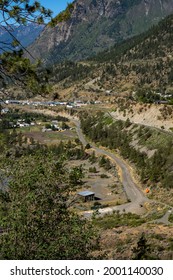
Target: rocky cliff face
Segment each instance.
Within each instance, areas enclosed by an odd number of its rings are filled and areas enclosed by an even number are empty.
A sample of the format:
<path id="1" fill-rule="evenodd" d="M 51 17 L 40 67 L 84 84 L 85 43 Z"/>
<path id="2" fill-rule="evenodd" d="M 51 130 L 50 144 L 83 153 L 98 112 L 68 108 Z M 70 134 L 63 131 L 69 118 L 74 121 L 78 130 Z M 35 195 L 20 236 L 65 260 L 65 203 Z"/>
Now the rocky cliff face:
<path id="1" fill-rule="evenodd" d="M 173 0 L 75 0 L 73 3 L 73 7 L 70 18 L 67 21 L 59 23 L 53 28 L 47 26 L 34 43 L 28 48 L 29 50 L 35 58 L 41 58 L 48 63 L 52 64 L 63 60 L 64 59 L 79 60 L 95 54 L 100 51 L 113 45 L 125 39 L 138 34 L 146 30 L 161 19 L 173 12 Z"/>

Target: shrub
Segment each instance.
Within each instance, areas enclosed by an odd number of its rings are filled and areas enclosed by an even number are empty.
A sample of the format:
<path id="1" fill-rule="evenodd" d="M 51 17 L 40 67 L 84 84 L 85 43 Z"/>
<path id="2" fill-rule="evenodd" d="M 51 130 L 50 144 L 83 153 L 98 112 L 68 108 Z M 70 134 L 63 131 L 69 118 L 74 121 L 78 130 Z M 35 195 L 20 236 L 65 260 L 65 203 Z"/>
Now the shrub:
<path id="1" fill-rule="evenodd" d="M 101 173 L 100 178 L 108 178 L 110 177 L 106 174 L 102 174 Z"/>
<path id="2" fill-rule="evenodd" d="M 85 149 L 90 149 L 91 147 L 91 146 L 88 142 L 85 147 Z"/>
<path id="3" fill-rule="evenodd" d="M 95 167 L 90 167 L 89 170 L 89 172 L 93 173 L 97 173 L 96 167 L 94 166 Z"/>

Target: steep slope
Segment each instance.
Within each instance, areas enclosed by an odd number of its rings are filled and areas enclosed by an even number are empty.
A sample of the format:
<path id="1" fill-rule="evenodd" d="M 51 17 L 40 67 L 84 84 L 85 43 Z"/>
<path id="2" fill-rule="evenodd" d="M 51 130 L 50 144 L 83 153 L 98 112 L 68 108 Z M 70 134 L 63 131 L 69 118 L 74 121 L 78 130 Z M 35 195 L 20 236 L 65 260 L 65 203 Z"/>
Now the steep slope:
<path id="1" fill-rule="evenodd" d="M 146 32 L 140 35 L 136 36 L 118 44 L 106 51 L 102 52 L 87 60 L 75 63 L 73 62 L 67 62 L 59 64 L 53 67 L 52 82 L 56 85 L 55 88 L 57 92 L 63 92 L 63 96 L 69 97 L 71 91 L 71 98 L 78 97 L 78 98 L 85 97 L 85 100 L 101 98 L 104 96 L 104 100 L 110 98 L 112 100 L 120 94 L 124 93 L 134 96 L 134 90 L 139 101 L 150 102 L 161 100 L 168 100 L 173 105 L 173 47 L 172 43 L 173 37 L 173 15 L 170 15 L 159 23 L 159 24 L 151 28 Z"/>
<path id="2" fill-rule="evenodd" d="M 173 0 L 113 0 L 75 0 L 70 7 L 70 15 L 65 22 L 59 22 L 60 17 L 56 17 L 58 22 L 53 29 L 48 25 L 44 30 L 36 41 L 29 47 L 29 51 L 37 58 L 43 58 L 48 62 L 52 64 L 64 60 L 62 59 L 79 60 L 87 57 L 111 46 L 120 41 L 138 34 L 146 30 L 161 19 L 172 12 L 173 12 Z"/>
<path id="3" fill-rule="evenodd" d="M 173 15 L 169 16 L 147 32 L 141 35 L 126 41 L 121 44 L 114 47 L 109 51 L 104 52 L 97 55 L 94 60 L 101 63 L 100 69 L 102 69 L 101 73 L 101 81 L 104 86 L 110 87 L 111 85 L 118 90 L 118 88 L 126 90 L 131 89 L 135 89 L 133 90 L 144 88 L 150 89 L 149 94 L 152 100 L 152 94 L 151 90 L 164 93 L 173 93 L 173 47 L 172 43 L 173 35 Z M 139 97 L 144 100 L 148 97 L 143 95 L 140 90 Z"/>

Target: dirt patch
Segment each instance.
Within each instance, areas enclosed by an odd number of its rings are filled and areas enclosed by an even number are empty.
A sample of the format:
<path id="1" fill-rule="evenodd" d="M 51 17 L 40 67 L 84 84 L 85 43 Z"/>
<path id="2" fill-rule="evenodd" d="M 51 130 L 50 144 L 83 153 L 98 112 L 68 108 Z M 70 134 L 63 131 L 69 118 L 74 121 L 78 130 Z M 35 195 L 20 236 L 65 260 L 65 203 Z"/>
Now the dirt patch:
<path id="1" fill-rule="evenodd" d="M 163 112 L 165 109 L 165 105 L 161 104 L 159 105 L 153 104 L 146 107 L 144 107 L 144 104 L 131 104 L 130 109 L 129 108 L 122 111 L 118 108 L 117 108 L 116 112 L 112 112 L 111 114 L 114 118 L 126 121 L 129 117 L 129 120 L 133 123 L 149 126 L 158 128 L 160 129 L 161 128 L 167 131 L 172 131 L 169 129 L 173 128 L 173 115 L 165 115 L 165 120 L 163 117 Z M 167 109 L 171 106 L 167 105 L 166 107 Z"/>
<path id="2" fill-rule="evenodd" d="M 112 171 L 106 171 L 104 168 L 100 167 L 98 163 L 90 164 L 92 163 L 88 160 L 74 160 L 68 162 L 68 168 L 72 168 L 73 167 L 82 165 L 85 176 L 83 180 L 83 184 L 82 186 L 78 191 L 88 190 L 94 192 L 95 194 L 96 199 L 101 203 L 105 204 L 105 203 L 110 206 L 126 203 L 127 202 L 127 198 L 119 179 Z M 93 202 L 88 204 L 84 205 L 88 207 L 87 208 L 92 206 Z M 94 168 L 96 172 L 94 172 L 90 171 Z"/>

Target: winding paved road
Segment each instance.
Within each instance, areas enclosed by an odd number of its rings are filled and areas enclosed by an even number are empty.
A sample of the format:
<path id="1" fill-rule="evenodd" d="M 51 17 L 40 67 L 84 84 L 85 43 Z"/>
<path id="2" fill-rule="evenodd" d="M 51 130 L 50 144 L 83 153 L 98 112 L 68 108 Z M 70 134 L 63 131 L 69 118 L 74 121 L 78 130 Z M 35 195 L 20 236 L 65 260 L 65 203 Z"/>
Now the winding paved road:
<path id="1" fill-rule="evenodd" d="M 99 210 L 99 214 L 102 215 L 106 213 L 110 213 L 110 212 L 118 210 L 121 212 L 125 211 L 128 212 L 137 213 L 139 214 L 144 212 L 144 208 L 142 206 L 144 202 L 149 201 L 149 200 L 142 191 L 138 188 L 133 179 L 129 171 L 127 164 L 121 159 L 114 154 L 106 150 L 99 148 L 96 146 L 92 144 L 92 148 L 94 149 L 97 154 L 101 154 L 106 156 L 110 158 L 113 161 L 120 167 L 122 174 L 122 183 L 127 196 L 130 202 L 125 204 L 112 207 L 105 208 Z M 80 127 L 80 123 L 77 119 L 73 119 L 74 124 L 75 123 L 78 136 L 80 140 L 84 146 L 88 143 L 86 140 Z M 91 211 L 84 212 L 84 217 L 90 217 L 93 213 L 92 209 Z"/>

